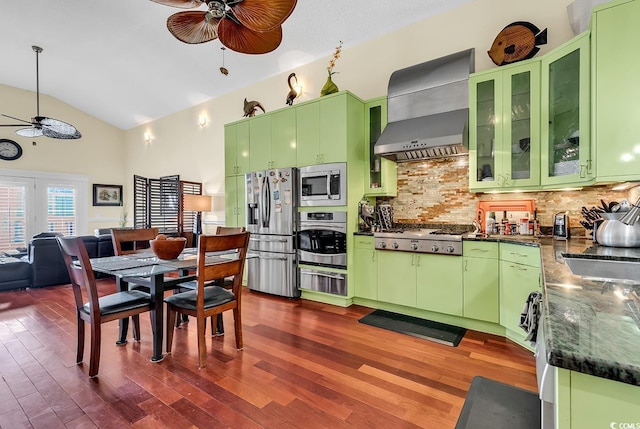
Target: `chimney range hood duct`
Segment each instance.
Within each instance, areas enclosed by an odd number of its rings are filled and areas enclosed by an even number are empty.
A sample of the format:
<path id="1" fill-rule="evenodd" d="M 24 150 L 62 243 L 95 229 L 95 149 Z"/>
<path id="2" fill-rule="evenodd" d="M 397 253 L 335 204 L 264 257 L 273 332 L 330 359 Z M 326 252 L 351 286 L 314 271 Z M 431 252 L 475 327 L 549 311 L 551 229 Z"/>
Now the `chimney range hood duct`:
<path id="1" fill-rule="evenodd" d="M 474 70 L 474 49 L 470 49 L 396 71 L 390 77 L 388 88 L 388 123 L 374 147 L 374 153 L 398 162 L 463 155 L 468 154 L 469 76 Z"/>

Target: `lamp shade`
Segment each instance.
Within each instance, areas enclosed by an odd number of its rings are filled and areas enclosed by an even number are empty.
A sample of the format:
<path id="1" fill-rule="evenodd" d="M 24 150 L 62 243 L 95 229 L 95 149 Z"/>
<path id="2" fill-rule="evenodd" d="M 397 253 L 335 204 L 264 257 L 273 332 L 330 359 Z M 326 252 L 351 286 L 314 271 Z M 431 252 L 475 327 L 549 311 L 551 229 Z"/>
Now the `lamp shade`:
<path id="1" fill-rule="evenodd" d="M 194 211 L 199 212 L 207 212 L 211 210 L 211 204 L 212 198 L 208 195 L 198 195 L 186 194 L 183 196 L 184 200 L 184 210 Z"/>

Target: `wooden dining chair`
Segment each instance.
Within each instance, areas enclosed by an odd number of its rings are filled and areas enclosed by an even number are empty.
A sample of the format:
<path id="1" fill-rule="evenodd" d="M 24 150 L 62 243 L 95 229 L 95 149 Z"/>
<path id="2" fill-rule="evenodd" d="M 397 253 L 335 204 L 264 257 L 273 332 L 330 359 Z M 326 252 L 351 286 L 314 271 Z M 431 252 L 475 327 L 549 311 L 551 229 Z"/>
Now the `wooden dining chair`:
<path id="1" fill-rule="evenodd" d="M 111 231 L 114 253 L 117 256 L 134 253 L 142 249 L 149 248 L 149 240 L 155 239 L 158 234 L 158 227 L 153 227 L 151 228 L 125 229 L 114 228 Z"/>
<path id="2" fill-rule="evenodd" d="M 239 234 L 219 235 L 201 235 L 199 243 L 197 261 L 197 290 L 177 294 L 164 298 L 167 305 L 167 353 L 171 352 L 175 321 L 177 313 L 182 313 L 196 318 L 197 328 L 199 363 L 200 368 L 206 367 L 206 351 L 205 334 L 206 318 L 217 315 L 229 310 L 233 310 L 236 346 L 238 350 L 243 348 L 241 317 L 241 297 L 242 279 L 248 246 L 250 233 L 244 232 Z M 231 252 L 237 251 L 237 257 L 210 265 L 206 265 L 206 254 L 210 252 Z M 233 282 L 230 290 L 215 285 L 207 286 L 211 281 L 226 278 L 233 278 Z M 214 333 L 216 322 L 214 318 Z"/>
<path id="3" fill-rule="evenodd" d="M 216 320 L 217 326 L 214 326 L 214 321 L 211 317 L 211 331 L 213 336 L 220 336 L 224 335 L 224 324 L 222 315 L 221 313 L 216 316 Z M 242 233 L 246 231 L 245 227 L 235 227 L 217 226 L 215 234 L 218 235 L 224 235 Z M 224 279 L 218 279 L 213 282 L 213 284 L 223 287 L 226 289 L 231 289 L 233 282 L 233 278 L 226 278 Z"/>
<path id="4" fill-rule="evenodd" d="M 89 377 L 97 376 L 99 367 L 101 344 L 101 324 L 131 316 L 134 321 L 134 337 L 136 341 L 140 340 L 139 314 L 151 310 L 150 294 L 137 290 L 118 292 L 100 297 L 98 295 L 95 277 L 87 251 L 81 238 L 75 237 L 57 237 L 58 244 L 61 250 L 66 267 L 69 273 L 75 301 L 77 321 L 77 352 L 76 363 L 82 363 L 84 354 L 85 322 L 91 325 L 91 335 Z"/>

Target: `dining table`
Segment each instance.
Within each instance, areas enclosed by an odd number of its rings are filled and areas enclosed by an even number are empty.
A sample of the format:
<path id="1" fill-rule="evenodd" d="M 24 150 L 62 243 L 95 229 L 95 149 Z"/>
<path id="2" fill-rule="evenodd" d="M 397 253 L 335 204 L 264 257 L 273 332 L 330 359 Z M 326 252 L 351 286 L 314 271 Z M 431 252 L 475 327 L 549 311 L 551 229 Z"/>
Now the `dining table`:
<path id="1" fill-rule="evenodd" d="M 191 274 L 197 267 L 197 248 L 186 248 L 176 259 L 168 260 L 159 259 L 154 253 L 147 249 L 135 253 L 118 256 L 114 256 L 91 259 L 91 264 L 94 271 L 112 275 L 115 277 L 117 290 L 122 291 L 128 290 L 130 284 L 140 285 L 149 289 L 152 303 L 150 312 L 153 338 L 153 354 L 150 360 L 155 363 L 164 359 L 162 348 L 164 319 L 163 302 L 165 290 L 179 289 L 181 283 L 195 280 L 197 275 Z M 228 261 L 231 258 L 237 257 L 237 252 L 215 252 L 206 255 L 205 265 L 212 265 Z M 120 321 L 119 337 L 115 344 L 121 345 L 127 343 L 128 318 Z M 167 276 L 171 273 L 177 273 L 177 276 Z"/>

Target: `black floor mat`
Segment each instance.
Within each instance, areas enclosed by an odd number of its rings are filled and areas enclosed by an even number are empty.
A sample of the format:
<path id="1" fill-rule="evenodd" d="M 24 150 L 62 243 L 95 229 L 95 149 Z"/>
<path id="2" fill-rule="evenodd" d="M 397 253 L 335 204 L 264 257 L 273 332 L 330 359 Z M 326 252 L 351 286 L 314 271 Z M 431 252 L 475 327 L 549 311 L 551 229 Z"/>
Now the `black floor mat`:
<path id="1" fill-rule="evenodd" d="M 475 376 L 472 382 L 456 425 L 454 429 L 537 429 L 541 428 L 540 411 L 540 400 L 536 393 L 479 376 Z"/>
<path id="2" fill-rule="evenodd" d="M 368 315 L 360 319 L 359 322 L 369 325 L 413 336 L 455 347 L 457 346 L 466 332 L 466 329 L 455 326 L 409 316 L 390 312 L 382 310 L 376 310 Z"/>

